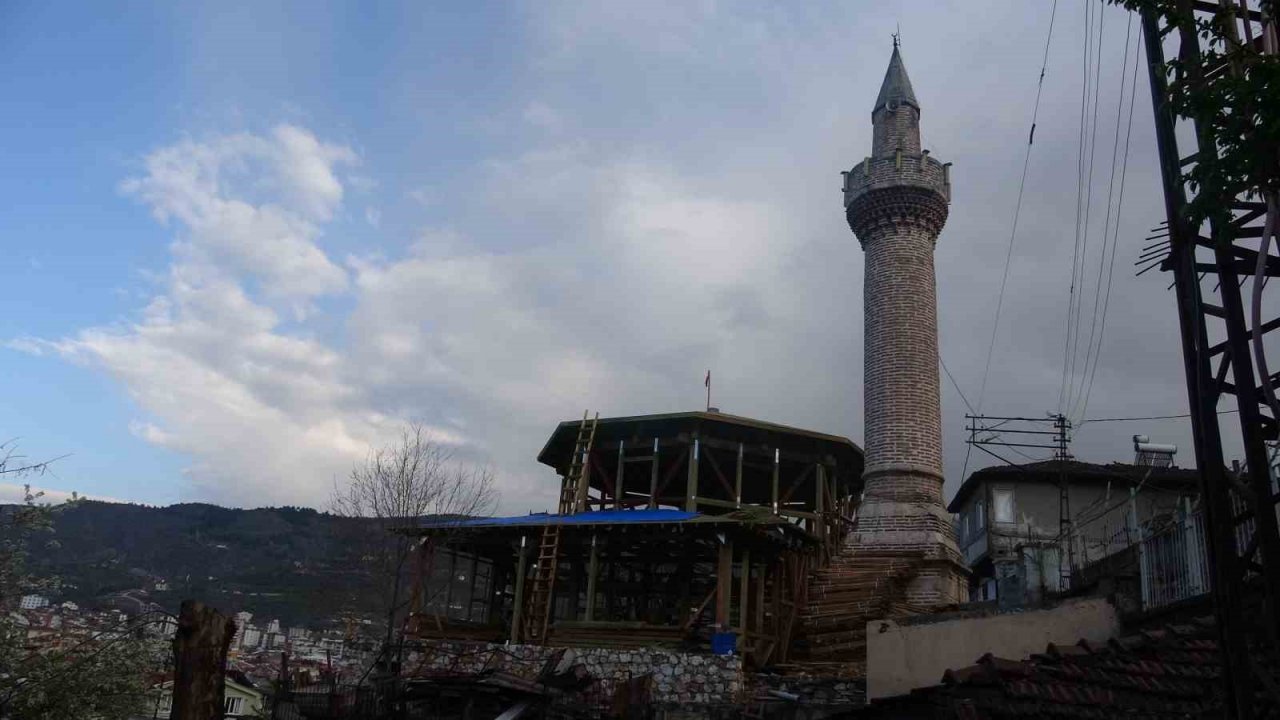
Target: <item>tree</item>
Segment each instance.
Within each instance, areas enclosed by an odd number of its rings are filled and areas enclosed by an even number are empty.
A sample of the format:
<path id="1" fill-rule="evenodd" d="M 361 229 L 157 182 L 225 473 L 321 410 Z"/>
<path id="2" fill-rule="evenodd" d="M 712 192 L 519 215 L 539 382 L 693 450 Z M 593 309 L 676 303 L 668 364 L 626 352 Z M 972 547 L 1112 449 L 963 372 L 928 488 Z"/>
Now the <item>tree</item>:
<path id="1" fill-rule="evenodd" d="M 24 618 L 15 611 L 19 598 L 26 593 L 46 591 L 56 587 L 56 579 L 29 575 L 26 564 L 29 547 L 40 535 L 52 535 L 56 513 L 79 501 L 75 496 L 68 502 L 55 505 L 41 502 L 43 495 L 25 486 L 23 503 L 0 507 L 0 718 L 20 718 L 34 720 L 123 720 L 142 710 L 146 699 L 147 672 L 155 657 L 142 638 L 143 621 L 137 618 L 110 628 L 101 628 L 65 647 L 33 647 L 28 644 Z M 11 443 L 0 443 L 0 478 L 11 479 L 46 472 L 50 462 L 26 463 Z"/>
<path id="2" fill-rule="evenodd" d="M 452 449 L 436 443 L 422 425 L 414 423 L 403 428 L 399 439 L 390 445 L 371 450 L 365 460 L 354 467 L 345 486 L 335 487 L 330 509 L 334 514 L 362 521 L 350 525 L 386 619 L 386 641 L 388 646 L 408 601 L 402 599 L 410 571 L 409 562 L 419 540 L 395 530 L 418 525 L 425 518 L 463 518 L 489 514 L 495 502 L 494 477 L 490 468 L 468 464 L 456 458 Z"/>

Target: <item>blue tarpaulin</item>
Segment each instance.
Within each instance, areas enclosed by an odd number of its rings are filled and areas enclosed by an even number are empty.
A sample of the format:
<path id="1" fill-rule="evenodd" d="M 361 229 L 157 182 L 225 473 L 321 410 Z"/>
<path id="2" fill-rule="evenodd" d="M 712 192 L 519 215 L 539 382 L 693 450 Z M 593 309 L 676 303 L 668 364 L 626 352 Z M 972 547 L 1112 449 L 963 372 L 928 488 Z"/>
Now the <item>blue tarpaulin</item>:
<path id="1" fill-rule="evenodd" d="M 507 517 L 477 518 L 462 520 L 445 520 L 425 523 L 420 527 L 462 527 L 538 526 L 554 524 L 567 525 L 611 524 L 665 523 L 682 522 L 698 517 L 701 513 L 669 509 L 635 509 L 623 510 L 590 511 L 567 515 L 541 513 Z"/>

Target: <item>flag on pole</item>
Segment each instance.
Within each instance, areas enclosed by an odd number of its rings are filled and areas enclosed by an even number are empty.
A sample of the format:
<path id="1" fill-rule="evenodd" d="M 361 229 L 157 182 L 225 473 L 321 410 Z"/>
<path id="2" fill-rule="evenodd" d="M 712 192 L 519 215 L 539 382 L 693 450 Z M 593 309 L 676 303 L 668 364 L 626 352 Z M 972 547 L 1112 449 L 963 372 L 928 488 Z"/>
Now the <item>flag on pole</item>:
<path id="1" fill-rule="evenodd" d="M 711 373 L 708 369 L 705 379 L 704 383 L 705 387 L 710 388 Z"/>

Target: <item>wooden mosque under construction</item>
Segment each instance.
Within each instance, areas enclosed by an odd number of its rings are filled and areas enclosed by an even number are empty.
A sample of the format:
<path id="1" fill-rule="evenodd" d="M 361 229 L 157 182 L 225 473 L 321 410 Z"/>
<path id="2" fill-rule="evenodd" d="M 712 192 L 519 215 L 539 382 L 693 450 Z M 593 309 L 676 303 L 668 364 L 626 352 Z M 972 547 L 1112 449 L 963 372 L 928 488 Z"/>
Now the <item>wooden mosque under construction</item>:
<path id="1" fill-rule="evenodd" d="M 866 621 L 962 601 L 968 577 L 942 498 L 941 438 L 933 249 L 947 217 L 951 190 L 951 170 L 921 146 L 920 110 L 896 42 L 872 113 L 872 153 L 843 175 L 844 213 L 866 256 L 864 297 L 866 453 L 847 438 L 710 411 L 560 422 L 537 457 L 560 475 L 559 512 L 516 517 L 450 520 L 409 531 L 424 537 L 424 547 L 449 546 L 451 553 L 423 553 L 424 585 L 445 590 L 421 595 L 411 629 L 423 638 L 470 638 L 556 646 L 668 646 L 685 650 L 734 650 L 754 667 L 829 660 L 854 672 L 865 659 Z"/>

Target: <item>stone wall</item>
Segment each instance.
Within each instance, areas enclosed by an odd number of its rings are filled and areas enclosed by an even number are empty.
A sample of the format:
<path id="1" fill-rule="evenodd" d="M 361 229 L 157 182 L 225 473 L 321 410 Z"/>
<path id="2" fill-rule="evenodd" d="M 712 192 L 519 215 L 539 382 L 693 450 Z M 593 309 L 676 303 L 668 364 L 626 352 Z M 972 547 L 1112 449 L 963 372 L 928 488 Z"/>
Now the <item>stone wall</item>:
<path id="1" fill-rule="evenodd" d="M 741 657 L 685 653 L 649 648 L 571 648 L 566 650 L 561 666 L 582 664 L 592 679 L 590 687 L 565 699 L 574 702 L 597 706 L 608 706 L 617 687 L 628 680 L 649 676 L 652 703 L 656 706 L 679 707 L 694 705 L 718 706 L 736 704 L 742 700 L 743 674 Z M 434 641 L 429 643 L 422 656 L 413 658 L 405 667 L 410 671 L 419 666 L 423 672 L 477 673 L 486 670 L 499 670 L 531 680 L 536 679 L 548 659 L 562 648 L 527 645 L 506 645 L 449 641 Z"/>

